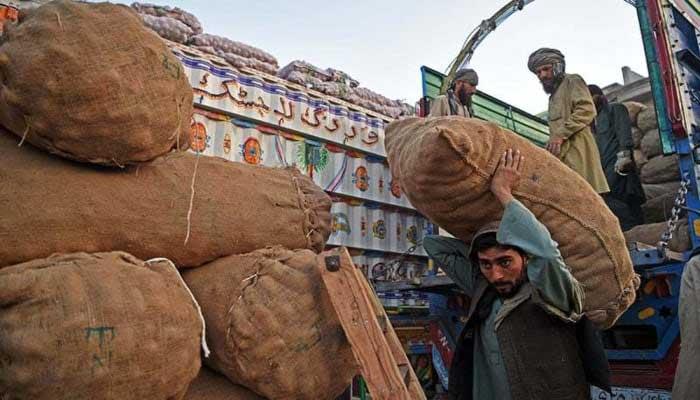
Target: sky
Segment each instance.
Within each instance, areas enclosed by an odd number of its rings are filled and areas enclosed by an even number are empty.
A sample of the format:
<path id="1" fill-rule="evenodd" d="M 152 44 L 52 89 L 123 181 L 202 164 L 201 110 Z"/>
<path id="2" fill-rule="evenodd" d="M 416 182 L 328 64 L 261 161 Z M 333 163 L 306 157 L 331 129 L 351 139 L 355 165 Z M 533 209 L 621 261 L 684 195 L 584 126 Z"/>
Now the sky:
<path id="1" fill-rule="evenodd" d="M 358 0 L 342 2 L 307 0 L 264 0 L 244 2 L 217 0 L 149 0 L 154 4 L 176 6 L 195 14 L 202 23 L 205 32 L 223 36 L 261 48 L 277 58 L 281 67 L 294 60 L 304 60 L 322 68 L 332 67 L 344 71 L 367 87 L 390 98 L 403 99 L 413 104 L 421 97 L 420 66 L 425 65 L 443 72 L 458 52 L 468 34 L 481 22 L 506 4 L 507 0 Z M 471 63 L 480 75 L 479 89 L 532 113 L 538 113 L 547 109 L 547 98 L 536 78 L 526 67 L 528 54 L 540 47 L 556 47 L 566 55 L 567 72 L 581 74 L 587 82 L 603 86 L 622 81 L 621 66 L 628 66 L 645 76 L 647 72 L 635 8 L 622 0 L 537 0 L 512 16 L 487 37 L 476 51 Z"/>

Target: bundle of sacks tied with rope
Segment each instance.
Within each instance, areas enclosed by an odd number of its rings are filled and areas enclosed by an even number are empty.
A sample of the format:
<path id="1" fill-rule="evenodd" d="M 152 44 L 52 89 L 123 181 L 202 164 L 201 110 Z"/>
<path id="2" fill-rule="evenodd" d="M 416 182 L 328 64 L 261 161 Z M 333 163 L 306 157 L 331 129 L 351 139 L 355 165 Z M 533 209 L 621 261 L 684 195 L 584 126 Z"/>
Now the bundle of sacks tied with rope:
<path id="1" fill-rule="evenodd" d="M 437 118 L 408 118 L 391 123 L 386 129 L 386 147 L 393 176 L 399 179 L 402 189 L 417 209 L 447 231 L 468 243 L 475 232 L 486 223 L 500 219 L 503 210 L 489 190 L 490 181 L 504 151 L 509 148 L 518 149 L 528 161 L 524 167 L 523 178 L 513 194 L 549 229 L 573 275 L 583 284 L 585 291 L 584 310 L 592 321 L 602 328 L 610 327 L 634 300 L 639 278 L 635 273 L 617 220 L 594 190 L 579 176 L 554 157 L 514 134 L 492 123 L 456 117 Z"/>
<path id="2" fill-rule="evenodd" d="M 9 27 L 0 47 L 0 177 L 0 243 L 0 399 L 333 399 L 348 386 L 357 368 L 352 352 L 320 280 L 315 254 L 323 249 L 330 230 L 330 197 L 297 171 L 246 165 L 185 152 L 192 109 L 192 93 L 181 66 L 158 37 L 143 26 L 135 12 L 124 6 L 58 0 L 31 11 L 15 26 Z"/>

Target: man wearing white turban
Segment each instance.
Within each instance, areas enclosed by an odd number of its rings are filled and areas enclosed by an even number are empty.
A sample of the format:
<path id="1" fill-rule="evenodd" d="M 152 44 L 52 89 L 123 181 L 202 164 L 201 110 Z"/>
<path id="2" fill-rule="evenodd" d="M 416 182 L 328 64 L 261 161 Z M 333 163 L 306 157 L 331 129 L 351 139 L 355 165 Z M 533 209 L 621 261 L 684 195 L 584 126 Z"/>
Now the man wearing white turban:
<path id="1" fill-rule="evenodd" d="M 549 152 L 556 156 L 585 179 L 597 192 L 602 194 L 610 191 L 601 165 L 599 152 L 590 127 L 596 116 L 596 109 L 586 84 L 582 77 L 578 75 L 565 73 L 565 63 L 564 56 L 559 50 L 548 48 L 541 48 L 530 55 L 528 62 L 528 70 L 536 74 L 542 85 L 545 92 L 550 95 L 548 113 L 550 138 L 546 147 Z"/>

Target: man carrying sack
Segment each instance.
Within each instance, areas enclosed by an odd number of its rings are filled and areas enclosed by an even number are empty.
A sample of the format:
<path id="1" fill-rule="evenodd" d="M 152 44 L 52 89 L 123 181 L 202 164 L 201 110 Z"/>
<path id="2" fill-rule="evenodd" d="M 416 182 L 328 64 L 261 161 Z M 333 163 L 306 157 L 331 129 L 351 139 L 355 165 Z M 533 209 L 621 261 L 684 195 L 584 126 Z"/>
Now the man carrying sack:
<path id="1" fill-rule="evenodd" d="M 565 63 L 564 56 L 559 50 L 547 48 L 541 48 L 530 55 L 528 62 L 528 69 L 536 75 L 542 84 L 544 91 L 549 95 L 548 118 L 550 134 L 550 139 L 546 148 L 550 152 L 588 181 L 591 186 L 599 193 L 608 193 L 609 189 L 600 161 L 598 149 L 590 127 L 596 116 L 595 106 L 584 80 L 578 75 L 565 73 Z"/>
<path id="2" fill-rule="evenodd" d="M 457 239 L 437 236 L 426 236 L 424 247 L 430 256 L 472 300 L 466 325 L 459 337 L 450 371 L 448 392 L 450 400 L 478 399 L 483 400 L 590 399 L 589 383 L 609 391 L 609 369 L 604 350 L 589 321 L 582 317 L 584 294 L 582 287 L 565 265 L 557 244 L 552 239 L 549 232 L 522 203 L 514 198 L 512 192 L 518 185 L 524 161 L 519 152 L 508 149 L 502 157 L 489 189 L 505 209 L 502 220 L 484 225 L 473 237 L 470 246 Z"/>
<path id="3" fill-rule="evenodd" d="M 445 95 L 441 95 L 434 99 L 430 109 L 430 116 L 461 116 L 469 118 L 473 116 L 472 101 L 472 97 L 476 90 L 478 83 L 478 76 L 475 70 L 468 68 L 464 68 L 457 71 L 453 83 Z"/>

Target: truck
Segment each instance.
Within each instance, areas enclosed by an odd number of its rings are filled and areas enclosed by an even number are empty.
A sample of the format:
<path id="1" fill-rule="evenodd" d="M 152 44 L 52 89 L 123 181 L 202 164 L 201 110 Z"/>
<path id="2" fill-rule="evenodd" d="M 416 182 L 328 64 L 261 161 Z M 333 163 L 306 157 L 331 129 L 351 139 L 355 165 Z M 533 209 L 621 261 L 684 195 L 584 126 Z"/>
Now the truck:
<path id="1" fill-rule="evenodd" d="M 447 386 L 447 374 L 456 338 L 464 322 L 466 299 L 446 277 L 434 273 L 427 256 L 420 244 L 424 235 L 438 232 L 436 227 L 420 215 L 406 199 L 390 175 L 383 146 L 384 127 L 391 121 L 389 117 L 262 72 L 230 66 L 218 58 L 181 44 L 169 44 L 182 63 L 195 93 L 196 112 L 192 122 L 191 144 L 195 152 L 241 162 L 277 167 L 296 166 L 333 196 L 331 247 L 349 247 L 355 263 L 373 283 L 417 369 L 425 367 L 425 359 L 432 360 L 432 374 L 440 384 L 434 387 L 438 399 Z M 674 0 L 626 1 L 636 7 L 646 55 L 663 152 L 677 155 L 682 183 L 669 227 L 673 227 L 685 212 L 693 248 L 678 254 L 666 248 L 633 244 L 630 254 L 637 272 L 643 278 L 637 301 L 604 336 L 616 386 L 612 398 L 669 398 L 679 351 L 678 294 L 683 267 L 698 244 L 698 173 L 700 134 L 696 134 L 700 109 L 700 51 L 696 34 L 700 23 L 700 10 L 690 2 Z M 494 122 L 541 146 L 548 141 L 547 121 L 480 91 L 474 97 L 475 117 Z M 426 66 L 421 69 L 424 96 L 419 102 L 419 112 L 424 114 L 430 99 L 438 95 L 450 76 Z M 512 1 L 493 18 L 486 20 L 468 43 L 477 44 L 511 14 L 534 1 Z M 473 52 L 466 47 L 451 69 L 459 68 Z M 361 398 L 367 396 L 360 381 L 353 392 Z M 609 394 L 594 392 L 594 399 L 609 399 Z"/>
<path id="2" fill-rule="evenodd" d="M 611 368 L 614 387 L 612 395 L 593 388 L 593 399 L 670 399 L 680 345 L 678 304 L 681 276 L 686 263 L 700 244 L 700 215 L 698 189 L 700 153 L 700 49 L 698 38 L 700 34 L 700 6 L 697 2 L 670 0 L 625 0 L 636 8 L 647 64 L 663 155 L 677 154 L 681 183 L 665 232 L 656 246 L 629 243 L 631 260 L 642 280 L 636 301 L 612 328 L 602 333 Z M 433 275 L 416 284 L 405 282 L 381 283 L 376 286 L 380 292 L 413 291 L 428 293 L 431 311 L 422 317 L 429 323 L 429 351 L 442 386 L 447 387 L 447 374 L 455 344 L 455 340 L 464 323 L 465 310 L 458 291 L 445 276 Z M 481 91 L 472 98 L 475 117 L 493 122 L 526 138 L 541 147 L 548 139 L 547 121 Z M 431 100 L 443 92 L 456 70 L 467 64 L 477 45 L 506 18 L 533 1 L 510 2 L 474 31 L 446 75 L 426 66 L 421 68 L 423 96 L 419 103 L 419 114 L 426 115 Z M 681 218 L 687 218 L 691 248 L 680 253 L 671 252 L 666 247 L 671 232 Z M 406 324 L 406 318 L 395 317 L 397 325 Z"/>

